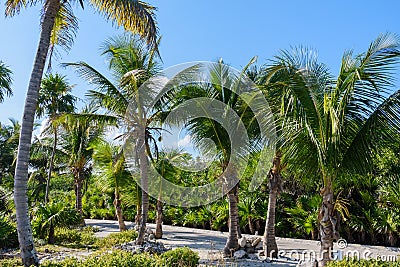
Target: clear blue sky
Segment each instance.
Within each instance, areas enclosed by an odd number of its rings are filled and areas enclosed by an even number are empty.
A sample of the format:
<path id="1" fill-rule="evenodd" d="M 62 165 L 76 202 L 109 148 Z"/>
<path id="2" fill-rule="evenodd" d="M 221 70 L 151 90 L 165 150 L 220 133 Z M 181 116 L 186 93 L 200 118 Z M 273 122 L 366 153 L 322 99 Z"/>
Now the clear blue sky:
<path id="1" fill-rule="evenodd" d="M 353 49 L 357 52 L 365 51 L 371 41 L 381 33 L 387 31 L 400 34 L 400 1 L 348 1 L 335 0 L 325 1 L 253 1 L 228 1 L 216 0 L 188 1 L 166 0 L 160 1 L 152 0 L 149 2 L 158 7 L 157 18 L 160 31 L 163 37 L 160 49 L 165 67 L 194 60 L 215 60 L 221 57 L 228 63 L 237 68 L 244 66 L 253 55 L 258 55 L 258 64 L 263 64 L 281 49 L 286 49 L 298 45 L 305 45 L 317 49 L 320 61 L 327 63 L 333 73 L 337 73 L 343 51 Z M 4 61 L 14 72 L 13 96 L 0 105 L 0 121 L 4 122 L 11 117 L 21 120 L 23 106 L 29 78 L 38 41 L 40 12 L 38 8 L 29 7 L 13 18 L 0 17 L 0 31 L 2 37 L 0 43 L 0 60 Z M 72 84 L 76 84 L 74 94 L 83 97 L 88 85 L 82 81 L 71 71 L 57 68 L 57 63 L 64 62 L 86 61 L 100 70 L 105 71 L 104 59 L 99 56 L 99 46 L 105 39 L 122 31 L 118 30 L 87 6 L 83 12 L 76 4 L 76 14 L 80 21 L 80 26 L 74 47 L 68 54 L 63 53 L 63 58 L 53 63 L 55 71 L 65 74 Z M 0 8 L 0 12 L 4 15 L 4 3 Z"/>

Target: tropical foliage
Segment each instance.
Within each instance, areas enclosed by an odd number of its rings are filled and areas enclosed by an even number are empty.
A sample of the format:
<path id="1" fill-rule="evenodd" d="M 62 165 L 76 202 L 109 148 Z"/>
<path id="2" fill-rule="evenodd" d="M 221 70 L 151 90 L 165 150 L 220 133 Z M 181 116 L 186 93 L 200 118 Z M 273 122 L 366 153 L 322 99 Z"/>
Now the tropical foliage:
<path id="1" fill-rule="evenodd" d="M 161 61 L 154 38 L 147 39 L 152 45 L 134 35 L 126 34 L 105 41 L 101 53 L 107 58 L 108 74 L 102 73 L 86 62 L 68 63 L 90 87 L 86 95 L 86 106 L 77 113 L 77 100 L 71 93 L 72 88 L 62 74 L 49 74 L 42 80 L 35 109 L 36 119 L 43 119 L 44 130 L 31 139 L 26 167 L 29 172 L 25 192 L 12 191 L 15 185 L 23 186 L 23 179 L 15 175 L 18 147 L 21 143 L 20 124 L 14 120 L 0 124 L 0 246 L 17 246 L 17 208 L 27 195 L 27 211 L 32 219 L 33 235 L 41 242 L 79 248 L 107 248 L 125 242 L 145 243 L 146 223 L 156 222 L 155 238 L 162 238 L 162 224 L 168 224 L 230 232 L 224 251 L 228 257 L 237 247 L 240 234 L 266 234 L 267 254 L 276 249 L 275 236 L 321 240 L 322 249 L 329 249 L 339 237 L 362 244 L 400 246 L 400 132 L 400 93 L 393 87 L 400 56 L 400 43 L 394 35 L 382 34 L 362 54 L 344 53 L 338 77 L 334 77 L 325 65 L 319 62 L 309 49 L 303 48 L 282 52 L 267 64 L 257 68 L 254 57 L 237 75 L 231 75 L 221 60 L 212 64 L 209 70 L 210 84 L 188 84 L 174 88 L 152 108 L 149 104 L 153 91 L 139 93 L 141 85 L 159 73 Z M 255 192 L 248 189 L 260 157 L 260 128 L 255 125 L 256 115 L 232 88 L 236 88 L 245 74 L 258 85 L 273 110 L 278 138 L 272 168 L 263 171 L 265 181 Z M 141 187 L 148 185 L 147 168 L 150 164 L 168 181 L 180 186 L 202 186 L 221 177 L 234 182 L 226 193 L 228 197 L 200 207 L 171 206 L 165 203 L 161 193 L 152 199 Z M 249 138 L 249 145 L 239 151 L 249 158 L 249 163 L 239 182 L 236 171 L 240 166 L 228 167 L 232 152 L 229 135 L 223 124 L 208 117 L 191 118 L 170 113 L 174 107 L 189 103 L 201 106 L 201 102 L 194 102 L 199 96 L 224 104 L 241 119 Z M 170 266 L 183 262 L 190 267 L 198 262 L 198 256 L 188 249 L 180 249 L 152 258 L 146 255 L 134 256 L 116 250 L 107 256 L 90 257 L 86 260 L 69 259 L 58 263 L 45 263 L 49 266 L 97 266 L 103 264 Z M 184 126 L 194 148 L 213 156 L 205 159 L 180 150 L 160 149 L 165 133 L 160 128 L 167 114 L 173 116 L 174 126 Z M 91 229 L 83 228 L 82 218 L 117 219 L 122 232 L 99 241 Z M 61 5 L 51 37 L 52 44 L 66 44 L 69 39 L 62 31 L 72 29 L 56 26 L 71 11 L 67 1 Z M 11 71 L 0 63 L 0 102 L 11 93 Z M 136 162 L 128 162 L 124 153 L 126 140 L 135 140 Z M 17 12 L 28 3 L 8 1 L 8 12 Z M 134 221 L 138 231 L 127 230 L 125 220 Z M 34 250 L 22 257 L 26 265 L 32 261 Z M 202 166 L 200 172 L 179 167 L 186 165 Z M 232 124 L 237 123 L 221 108 L 220 113 Z M 108 7 L 92 2 L 104 12 L 110 12 Z M 153 8 L 140 2 L 151 13 Z M 150 29 L 142 29 L 144 33 L 155 33 Z"/>

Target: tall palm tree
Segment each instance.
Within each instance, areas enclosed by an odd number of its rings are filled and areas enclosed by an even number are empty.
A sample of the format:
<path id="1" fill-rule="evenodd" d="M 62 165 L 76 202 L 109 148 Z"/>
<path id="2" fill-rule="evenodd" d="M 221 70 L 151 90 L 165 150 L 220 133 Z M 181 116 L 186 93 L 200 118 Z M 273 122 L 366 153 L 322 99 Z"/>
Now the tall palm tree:
<path id="1" fill-rule="evenodd" d="M 19 13 L 21 8 L 39 4 L 43 4 L 43 14 L 41 22 L 41 30 L 39 42 L 29 83 L 26 100 L 24 108 L 19 147 L 16 166 L 15 183 L 15 199 L 17 214 L 17 222 L 21 253 L 22 260 L 25 266 L 38 265 L 38 259 L 34 247 L 28 213 L 28 206 L 26 192 L 26 187 L 28 176 L 28 169 L 27 164 L 29 157 L 29 151 L 32 134 L 35 113 L 39 89 L 47 57 L 53 45 L 60 45 L 67 48 L 71 46 L 77 29 L 77 20 L 72 11 L 72 5 L 76 1 L 63 1 L 57 0 L 43 1 L 39 1 L 6 0 L 6 16 L 13 16 Z M 149 44 L 156 45 L 157 34 L 158 30 L 154 18 L 154 7 L 144 2 L 136 0 L 126 0 L 122 1 L 110 0 L 99 0 L 87 1 L 79 0 L 80 5 L 83 7 L 85 2 L 91 5 L 109 20 L 111 20 L 119 26 L 123 26 L 125 30 L 140 34 L 142 37 L 146 38 Z"/>
<path id="2" fill-rule="evenodd" d="M 239 87 L 243 81 L 242 78 L 249 66 L 253 64 L 256 58 L 253 58 L 245 67 L 240 74 L 233 73 L 221 60 L 209 67 L 210 82 L 204 84 L 186 85 L 179 89 L 171 91 L 174 99 L 172 109 L 176 106 L 181 105 L 194 105 L 197 98 L 209 100 L 205 103 L 201 102 L 197 103 L 200 110 L 219 110 L 224 120 L 228 122 L 229 126 L 223 125 L 212 118 L 206 117 L 192 118 L 188 117 L 184 113 L 182 118 L 174 118 L 174 120 L 183 122 L 195 145 L 203 151 L 216 153 L 216 157 L 220 160 L 220 165 L 224 173 L 225 184 L 228 197 L 229 207 L 229 235 L 224 250 L 225 256 L 231 256 L 233 251 L 238 249 L 239 226 L 238 205 L 238 176 L 236 163 L 232 161 L 231 156 L 238 157 L 241 155 L 233 155 L 243 149 L 249 153 L 249 147 L 239 147 L 236 152 L 232 152 L 231 137 L 225 127 L 231 127 L 234 129 L 233 133 L 235 136 L 239 123 L 238 118 L 243 122 L 248 134 L 252 135 L 256 124 L 255 115 L 239 95 L 241 94 Z M 214 105 L 207 107 L 208 103 L 222 103 L 223 108 Z M 232 113 L 226 112 L 229 106 L 229 111 L 233 111 L 238 117 L 236 118 Z"/>
<path id="3" fill-rule="evenodd" d="M 74 112 L 76 98 L 70 94 L 73 87 L 69 85 L 65 77 L 58 74 L 47 74 L 42 81 L 41 87 L 39 90 L 38 104 L 36 112 L 37 112 L 37 117 L 41 118 L 45 115 L 48 116 L 49 127 L 53 133 L 53 146 L 50 158 L 47 177 L 46 185 L 45 200 L 45 205 L 48 201 L 49 192 L 51 175 L 53 170 L 55 156 L 57 147 L 58 129 L 57 125 L 52 123 L 55 119 L 63 113 L 69 113 Z"/>
<path id="4" fill-rule="evenodd" d="M 157 143 L 153 136 L 158 134 L 158 128 L 153 126 L 159 119 L 159 112 L 155 110 L 148 110 L 147 107 L 139 93 L 139 87 L 148 79 L 157 73 L 158 69 L 157 55 L 157 50 L 148 46 L 142 41 L 134 36 L 127 34 L 119 37 L 112 38 L 105 43 L 103 47 L 103 54 L 107 56 L 109 61 L 109 69 L 114 76 L 116 83 L 114 83 L 85 62 L 69 63 L 67 65 L 74 67 L 80 76 L 96 87 L 96 90 L 90 90 L 87 95 L 94 105 L 105 110 L 106 114 L 94 114 L 92 118 L 96 120 L 96 116 L 103 117 L 113 118 L 122 133 L 119 137 L 122 141 L 129 139 L 135 139 L 134 144 L 137 149 L 137 161 L 139 162 L 142 193 L 141 221 L 137 240 L 137 244 L 143 244 L 149 205 L 149 199 L 146 187 L 147 183 L 148 157 L 152 155 L 151 147 Z M 131 104 L 136 105 L 137 109 L 128 111 L 135 113 L 133 117 L 127 117 L 127 107 Z"/>
<path id="5" fill-rule="evenodd" d="M 0 103 L 4 101 L 4 95 L 11 96 L 12 94 L 11 86 L 12 82 L 12 77 L 11 79 L 12 72 L 1 60 L 0 62 Z"/>
<path id="6" fill-rule="evenodd" d="M 286 132 L 287 149 L 285 155 L 293 168 L 301 169 L 311 177 L 317 175 L 322 179 L 323 187 L 320 192 L 322 197 L 322 203 L 318 217 L 321 240 L 322 266 L 325 266 L 332 256 L 333 241 L 338 238 L 338 211 L 334 208 L 339 204 L 335 201 L 333 182 L 342 173 L 346 171 L 364 173 L 372 166 L 371 162 L 373 154 L 378 150 L 379 140 L 385 140 L 386 145 L 394 144 L 399 130 L 400 106 L 400 91 L 393 93 L 393 69 L 400 59 L 400 43 L 397 37 L 390 34 L 383 34 L 373 41 L 365 53 L 354 56 L 352 52 L 346 52 L 343 57 L 339 76 L 334 80 L 324 65 L 317 63 L 310 51 L 302 50 L 295 53 L 283 52 L 281 56 L 277 57 L 271 67 L 272 72 L 285 74 L 288 78 L 284 93 L 291 101 L 285 103 L 284 110 L 295 115 L 287 117 Z"/>
<path id="7" fill-rule="evenodd" d="M 98 171 L 97 181 L 104 190 L 114 190 L 114 206 L 116 211 L 116 215 L 118 222 L 120 231 L 128 230 L 124 222 L 121 201 L 121 195 L 120 191 L 122 186 L 128 184 L 132 179 L 130 172 L 125 168 L 125 160 L 122 149 L 121 147 L 113 146 L 104 142 L 100 142 L 94 145 L 93 159 L 95 163 L 95 167 Z"/>

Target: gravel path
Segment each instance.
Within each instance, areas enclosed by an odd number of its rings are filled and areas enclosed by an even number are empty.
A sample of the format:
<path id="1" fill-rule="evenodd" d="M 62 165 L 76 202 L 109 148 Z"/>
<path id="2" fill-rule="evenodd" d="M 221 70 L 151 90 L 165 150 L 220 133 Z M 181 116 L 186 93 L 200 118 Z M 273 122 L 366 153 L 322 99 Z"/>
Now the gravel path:
<path id="1" fill-rule="evenodd" d="M 317 258 L 320 246 L 318 241 L 305 240 L 299 239 L 277 238 L 277 243 L 280 250 L 279 254 L 279 258 L 271 262 L 263 262 L 257 259 L 252 260 L 248 259 L 244 260 L 238 260 L 227 262 L 222 258 L 222 250 L 226 242 L 228 233 L 216 231 L 198 229 L 192 228 L 163 225 L 163 238 L 158 241 L 163 243 L 167 247 L 172 248 L 186 246 L 199 253 L 201 263 L 221 264 L 225 263 L 225 266 L 277 266 L 281 267 L 292 266 L 296 266 L 302 258 L 307 260 L 314 252 Z M 389 260 L 393 260 L 400 256 L 400 249 L 391 247 L 372 246 L 353 244 L 345 244 L 344 242 L 339 244 L 335 243 L 334 247 L 334 251 L 340 251 L 334 255 L 343 256 L 358 256 L 362 258 Z M 86 224 L 91 226 L 98 227 L 100 231 L 95 234 L 101 238 L 113 232 L 118 232 L 118 225 L 116 221 L 106 220 L 85 220 Z M 127 222 L 127 228 L 133 228 L 133 223 Z M 155 230 L 155 224 L 148 224 L 149 228 Z"/>

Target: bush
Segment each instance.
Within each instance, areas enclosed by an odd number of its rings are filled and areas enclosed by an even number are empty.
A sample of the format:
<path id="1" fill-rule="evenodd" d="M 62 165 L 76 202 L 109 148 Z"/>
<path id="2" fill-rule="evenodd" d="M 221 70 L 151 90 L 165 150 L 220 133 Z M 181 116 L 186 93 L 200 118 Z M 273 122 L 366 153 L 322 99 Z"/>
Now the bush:
<path id="1" fill-rule="evenodd" d="M 400 267 L 400 262 L 398 261 L 395 262 L 391 261 L 368 260 L 347 259 L 346 260 L 338 261 L 333 261 L 329 263 L 328 263 L 327 267 Z"/>
<path id="2" fill-rule="evenodd" d="M 13 248 L 18 247 L 18 239 L 16 227 L 15 223 L 11 222 L 7 217 L 1 214 L 0 215 L 0 248 Z"/>
<path id="3" fill-rule="evenodd" d="M 47 267 L 119 267 L 140 267 L 144 266 L 149 267 L 162 267 L 166 266 L 171 267 L 187 267 L 196 266 L 198 263 L 198 254 L 187 248 L 179 248 L 165 253 L 160 256 L 154 255 L 150 255 L 146 253 L 138 254 L 132 254 L 132 253 L 120 250 L 115 250 L 110 253 L 105 253 L 103 252 L 90 255 L 88 258 L 84 259 L 69 258 L 60 262 L 52 262 L 46 261 L 40 266 Z"/>
<path id="4" fill-rule="evenodd" d="M 98 238 L 94 236 L 94 229 L 91 227 L 86 227 L 82 229 L 57 229 L 55 232 L 55 243 L 57 244 L 61 244 L 79 248 L 80 247 L 84 247 L 93 246 L 98 240 Z"/>
<path id="5" fill-rule="evenodd" d="M 0 266 L 3 267 L 18 267 L 22 266 L 22 260 L 19 258 L 14 258 L 12 259 L 4 259 L 0 260 Z"/>
<path id="6" fill-rule="evenodd" d="M 188 267 L 197 266 L 198 264 L 199 258 L 198 253 L 197 253 L 186 247 L 182 248 L 178 248 L 173 250 L 168 251 L 161 255 L 158 264 L 159 267 L 168 267 L 172 266 L 183 267 Z"/>
<path id="7" fill-rule="evenodd" d="M 100 248 L 109 248 L 114 246 L 117 245 L 133 241 L 138 237 L 137 232 L 134 230 L 129 230 L 125 231 L 116 233 L 112 233 L 106 237 L 104 238 L 98 239 L 95 245 Z"/>
<path id="8" fill-rule="evenodd" d="M 85 259 L 68 258 L 63 261 L 59 262 L 52 262 L 46 261 L 40 266 L 49 267 L 103 267 L 140 267 L 144 266 L 149 267 L 155 266 L 155 258 L 153 258 L 148 254 L 133 254 L 129 252 L 119 250 L 115 250 L 110 253 L 106 253 L 100 254 L 97 253 L 92 255 Z"/>

